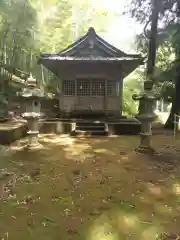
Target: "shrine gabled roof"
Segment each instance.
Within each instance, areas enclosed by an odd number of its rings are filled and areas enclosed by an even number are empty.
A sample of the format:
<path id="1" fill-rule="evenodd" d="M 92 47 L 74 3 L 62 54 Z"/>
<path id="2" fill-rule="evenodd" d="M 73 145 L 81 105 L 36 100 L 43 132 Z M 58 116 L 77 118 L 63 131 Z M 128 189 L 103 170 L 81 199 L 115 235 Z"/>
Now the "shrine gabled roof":
<path id="1" fill-rule="evenodd" d="M 96 33 L 94 29 L 94 28 L 90 27 L 88 31 L 86 35 L 85 35 L 75 42 L 69 46 L 65 49 L 58 53 L 60 54 L 57 55 L 64 56 L 76 56 L 76 55 L 81 48 L 86 45 L 86 46 L 89 45 L 88 47 L 91 49 L 100 47 L 100 49 L 104 50 L 108 57 L 108 55 L 120 57 L 127 56 L 127 54 L 120 50 L 115 47 L 107 42 L 102 38 L 98 35 Z M 137 55 L 131 55 L 131 57 L 136 56 L 137 58 Z"/>
<path id="2" fill-rule="evenodd" d="M 65 49 L 56 54 L 41 54 L 38 60 L 39 63 L 42 63 L 44 59 L 45 60 L 83 60 L 81 61 L 87 60 L 91 60 L 89 61 L 96 60 L 118 60 L 143 60 L 140 54 L 127 54 L 124 52 L 118 49 L 107 42 L 97 34 L 93 28 L 89 28 L 87 34 L 82 37 L 78 40 L 72 44 L 70 45 Z"/>

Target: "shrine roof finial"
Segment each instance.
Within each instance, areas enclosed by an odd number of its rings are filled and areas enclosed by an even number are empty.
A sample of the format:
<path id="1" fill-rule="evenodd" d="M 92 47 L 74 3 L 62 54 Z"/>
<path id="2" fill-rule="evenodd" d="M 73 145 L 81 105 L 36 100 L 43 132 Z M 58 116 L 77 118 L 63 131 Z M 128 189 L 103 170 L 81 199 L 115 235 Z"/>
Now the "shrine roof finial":
<path id="1" fill-rule="evenodd" d="M 91 26 L 88 30 L 88 35 L 92 36 L 96 35 L 95 29 L 92 27 Z"/>

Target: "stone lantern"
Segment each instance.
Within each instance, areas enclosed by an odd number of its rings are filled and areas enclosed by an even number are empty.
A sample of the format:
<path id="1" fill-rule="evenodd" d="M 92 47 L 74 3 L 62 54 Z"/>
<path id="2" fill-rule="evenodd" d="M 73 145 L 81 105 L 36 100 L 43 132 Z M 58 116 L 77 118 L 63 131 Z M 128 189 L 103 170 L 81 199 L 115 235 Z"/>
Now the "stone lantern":
<path id="1" fill-rule="evenodd" d="M 160 98 L 160 96 L 159 95 L 154 93 L 152 89 L 152 81 L 148 80 L 147 79 L 144 83 L 144 90 L 143 92 L 139 94 L 135 94 L 132 96 L 133 100 L 139 100 L 140 102 L 139 112 L 137 116 L 136 117 L 141 123 L 140 143 L 140 145 L 137 151 L 145 153 L 151 153 L 155 152 L 153 148 L 151 146 L 151 137 L 152 133 L 151 128 L 152 122 L 156 119 L 156 115 L 154 112 L 154 107 L 153 109 L 154 103 L 154 102 Z"/>
<path id="2" fill-rule="evenodd" d="M 28 146 L 30 149 L 39 147 L 40 145 L 38 141 L 39 128 L 39 124 L 38 124 L 40 116 L 41 116 L 41 104 L 40 100 L 43 96 L 44 98 L 44 92 L 39 88 L 38 88 L 36 79 L 31 76 L 27 79 L 26 84 L 26 85 L 22 92 L 21 94 L 20 92 L 21 97 L 25 100 L 26 111 L 22 114 L 23 118 L 27 120 L 28 124 L 28 131 L 27 133 L 29 137 Z"/>
<path id="3" fill-rule="evenodd" d="M 6 122 L 8 119 L 8 102 L 3 93 L 0 93 L 0 122 Z"/>

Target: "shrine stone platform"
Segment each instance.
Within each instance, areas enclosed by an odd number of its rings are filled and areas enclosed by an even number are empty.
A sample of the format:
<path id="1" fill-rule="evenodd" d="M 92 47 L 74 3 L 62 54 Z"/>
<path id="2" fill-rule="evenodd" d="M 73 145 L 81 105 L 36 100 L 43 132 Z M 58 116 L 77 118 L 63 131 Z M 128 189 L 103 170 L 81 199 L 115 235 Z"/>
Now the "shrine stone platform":
<path id="1" fill-rule="evenodd" d="M 27 128 L 27 124 L 23 122 L 18 122 L 8 121 L 6 122 L 0 123 L 0 144 L 3 145 L 8 145 L 21 138 L 26 136 Z"/>
<path id="2" fill-rule="evenodd" d="M 73 136 L 84 134 L 85 135 L 105 135 L 103 136 L 112 135 L 136 135 L 140 133 L 141 128 L 141 124 L 137 119 L 133 118 L 119 118 L 99 119 L 101 120 L 95 119 L 65 119 L 53 118 L 55 119 L 41 120 L 40 119 L 39 124 L 40 134 L 49 134 L 53 133 L 58 134 L 69 134 Z M 0 123 L 0 145 L 8 145 L 26 136 L 27 136 L 27 122 L 20 122 L 9 121 Z"/>
<path id="3" fill-rule="evenodd" d="M 86 131 L 90 135 L 94 133 L 101 135 L 100 133 L 102 133 L 102 135 L 136 135 L 140 133 L 141 128 L 141 124 L 138 120 L 134 118 L 129 118 L 124 117 L 120 118 L 116 118 L 98 119 L 93 118 L 93 119 L 74 118 L 64 119 L 57 118 L 53 119 L 43 120 L 39 121 L 40 133 L 46 133 L 67 134 L 75 133 L 73 134 L 71 135 L 76 135 L 75 132 L 79 133 L 83 132 L 86 133 Z M 104 128 L 103 130 L 103 126 L 104 124 Z"/>

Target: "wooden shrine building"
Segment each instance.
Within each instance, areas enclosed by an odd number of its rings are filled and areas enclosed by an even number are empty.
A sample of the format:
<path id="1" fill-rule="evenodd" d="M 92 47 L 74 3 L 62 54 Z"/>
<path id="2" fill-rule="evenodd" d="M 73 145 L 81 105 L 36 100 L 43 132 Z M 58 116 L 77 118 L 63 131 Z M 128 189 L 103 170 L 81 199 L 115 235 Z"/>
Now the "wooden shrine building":
<path id="1" fill-rule="evenodd" d="M 143 59 L 140 55 L 134 54 L 127 54 L 111 45 L 97 35 L 94 29 L 90 28 L 87 34 L 62 51 L 56 54 L 41 54 L 37 62 L 42 65 L 58 77 L 59 81 L 58 85 L 59 91 L 59 107 L 61 116 L 65 115 L 74 116 L 84 116 L 88 114 L 99 116 L 122 116 L 122 110 L 123 79 L 139 66 L 139 65 L 143 63 Z"/>

